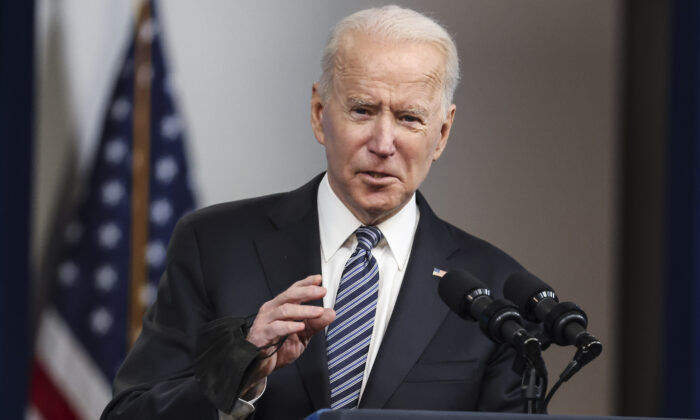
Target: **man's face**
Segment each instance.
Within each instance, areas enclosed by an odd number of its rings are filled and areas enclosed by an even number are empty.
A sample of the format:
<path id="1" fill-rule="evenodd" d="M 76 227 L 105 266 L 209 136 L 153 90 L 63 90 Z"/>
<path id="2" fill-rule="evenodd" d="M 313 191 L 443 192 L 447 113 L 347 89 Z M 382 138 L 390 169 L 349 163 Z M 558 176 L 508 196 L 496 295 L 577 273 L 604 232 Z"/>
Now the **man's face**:
<path id="1" fill-rule="evenodd" d="M 425 43 L 398 43 L 375 41 L 362 34 L 352 33 L 344 37 L 337 58 L 332 88 L 325 104 L 314 84 L 311 105 L 312 126 L 317 140 L 326 147 L 329 182 L 334 192 L 363 224 L 378 224 L 400 210 L 408 201 L 426 177 L 432 162 L 438 158 L 444 149 L 454 117 L 455 106 L 451 104 L 446 115 L 442 106 L 444 58 L 435 46 Z"/>

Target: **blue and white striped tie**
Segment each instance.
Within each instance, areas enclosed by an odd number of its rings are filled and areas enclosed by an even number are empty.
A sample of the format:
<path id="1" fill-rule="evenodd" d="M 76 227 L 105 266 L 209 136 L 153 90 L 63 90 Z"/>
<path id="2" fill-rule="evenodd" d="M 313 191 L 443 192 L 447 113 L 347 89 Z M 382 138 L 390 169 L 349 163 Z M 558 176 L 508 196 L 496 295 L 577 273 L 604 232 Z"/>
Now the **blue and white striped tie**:
<path id="1" fill-rule="evenodd" d="M 328 365 L 331 394 L 331 409 L 355 408 L 358 403 L 369 345 L 372 334 L 377 302 L 379 273 L 377 263 L 371 252 L 381 238 L 381 231 L 373 226 L 362 226 L 355 231 L 358 242 L 357 247 L 345 265 L 334 306 L 336 318 L 329 326 L 326 337 Z"/>

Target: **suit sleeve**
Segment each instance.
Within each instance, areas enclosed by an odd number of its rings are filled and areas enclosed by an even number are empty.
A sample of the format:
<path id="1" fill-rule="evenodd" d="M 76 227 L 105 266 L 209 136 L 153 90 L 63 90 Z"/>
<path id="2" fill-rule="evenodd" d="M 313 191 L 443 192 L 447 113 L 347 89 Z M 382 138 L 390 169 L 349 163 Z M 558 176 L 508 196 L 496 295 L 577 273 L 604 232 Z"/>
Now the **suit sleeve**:
<path id="1" fill-rule="evenodd" d="M 480 394 L 477 406 L 477 411 L 496 412 L 524 412 L 524 405 L 520 388 L 520 378 L 512 369 L 515 358 L 515 351 L 506 345 L 501 343 L 497 348 L 489 362 L 482 380 Z"/>
<path id="2" fill-rule="evenodd" d="M 218 411 L 204 395 L 194 377 L 192 366 L 198 327 L 215 317 L 204 286 L 199 249 L 195 232 L 187 218 L 183 218 L 176 226 L 168 251 L 166 271 L 159 284 L 157 300 L 147 311 L 143 321 L 143 330 L 116 376 L 114 383 L 114 397 L 105 409 L 101 418 L 114 420 L 123 419 L 218 419 Z"/>
<path id="3" fill-rule="evenodd" d="M 504 412 L 517 412 L 522 413 L 526 412 L 526 403 L 523 397 L 521 386 L 522 378 L 514 372 L 513 367 L 516 357 L 516 351 L 507 344 L 500 344 L 490 359 L 483 378 L 480 396 L 477 411 Z M 537 336 L 543 332 L 542 326 L 525 321 L 523 325 L 531 334 Z"/>

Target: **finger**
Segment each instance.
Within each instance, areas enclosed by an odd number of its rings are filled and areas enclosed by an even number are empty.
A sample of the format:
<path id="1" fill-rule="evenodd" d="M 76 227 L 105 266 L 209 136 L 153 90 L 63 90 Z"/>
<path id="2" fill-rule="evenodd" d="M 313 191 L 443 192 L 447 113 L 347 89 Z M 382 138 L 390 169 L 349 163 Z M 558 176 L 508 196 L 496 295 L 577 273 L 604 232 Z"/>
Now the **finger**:
<path id="1" fill-rule="evenodd" d="M 261 325 L 263 324 L 267 324 L 276 320 L 304 320 L 321 316 L 323 313 L 323 308 L 319 306 L 291 303 L 284 303 L 278 306 L 274 306 L 274 303 L 270 302 L 269 307 L 266 307 L 259 312 L 254 321 Z"/>
<path id="2" fill-rule="evenodd" d="M 323 307 L 288 303 L 286 303 L 277 307 L 272 311 L 270 312 L 269 317 L 271 321 L 278 320 L 303 320 L 311 318 L 316 318 L 322 315 L 324 311 Z"/>
<path id="3" fill-rule="evenodd" d="M 248 335 L 247 340 L 258 347 L 263 347 L 277 342 L 285 336 L 290 334 L 294 334 L 298 333 L 306 328 L 305 323 L 296 321 L 283 321 L 279 320 L 270 323 L 260 328 L 252 329 Z"/>
<path id="4" fill-rule="evenodd" d="M 306 328 L 305 322 L 293 321 L 286 321 L 278 320 L 269 324 L 267 329 L 270 336 L 270 343 L 275 343 L 281 339 L 285 336 L 298 333 Z"/>
<path id="5" fill-rule="evenodd" d="M 320 285 L 321 283 L 322 278 L 320 274 L 316 274 L 314 275 L 310 275 L 305 278 L 294 283 L 291 287 L 299 286 L 316 285 Z"/>
<path id="6" fill-rule="evenodd" d="M 312 275 L 295 283 L 286 290 L 269 301 L 265 302 L 260 308 L 255 320 L 256 322 L 259 318 L 263 323 L 275 318 L 269 314 L 278 307 L 286 303 L 302 303 L 322 298 L 326 293 L 326 289 L 317 285 L 321 283 L 321 275 Z"/>
<path id="7" fill-rule="evenodd" d="M 270 301 L 272 308 L 279 306 L 285 303 L 302 303 L 322 298 L 326 294 L 326 289 L 323 287 L 315 285 L 307 285 L 305 286 L 293 286 L 281 293 Z"/>
<path id="8" fill-rule="evenodd" d="M 334 310 L 330 308 L 324 308 L 321 315 L 314 318 L 310 318 L 306 320 L 306 330 L 309 335 L 312 335 L 322 330 L 333 322 L 336 318 L 336 314 Z"/>

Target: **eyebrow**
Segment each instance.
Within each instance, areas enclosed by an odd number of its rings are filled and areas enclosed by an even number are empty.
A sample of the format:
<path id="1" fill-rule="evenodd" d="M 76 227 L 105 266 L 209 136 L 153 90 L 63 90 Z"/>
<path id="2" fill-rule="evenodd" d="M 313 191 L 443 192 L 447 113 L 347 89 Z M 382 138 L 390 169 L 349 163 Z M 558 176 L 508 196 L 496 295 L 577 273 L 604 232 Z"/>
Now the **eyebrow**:
<path id="1" fill-rule="evenodd" d="M 353 106 L 360 106 L 375 107 L 377 106 L 376 102 L 374 102 L 371 100 L 358 97 L 348 97 L 346 101 L 348 105 Z"/>
<path id="2" fill-rule="evenodd" d="M 351 107 L 356 106 L 360 106 L 374 108 L 378 107 L 377 103 L 369 99 L 358 97 L 351 96 L 347 98 L 347 104 Z M 429 114 L 428 110 L 423 107 L 419 106 L 410 106 L 403 109 L 398 110 L 399 113 L 407 113 L 421 117 L 426 118 Z"/>

